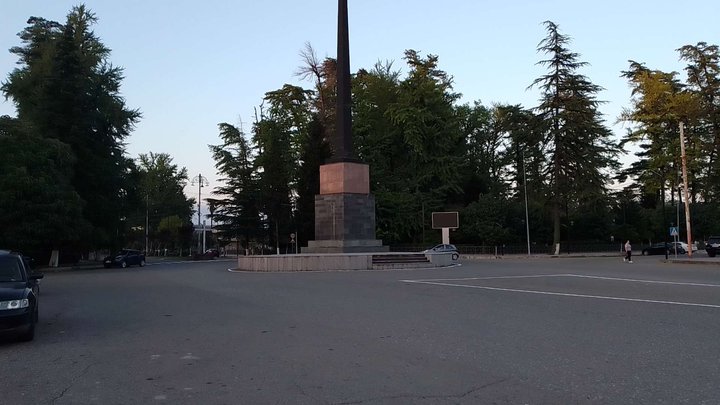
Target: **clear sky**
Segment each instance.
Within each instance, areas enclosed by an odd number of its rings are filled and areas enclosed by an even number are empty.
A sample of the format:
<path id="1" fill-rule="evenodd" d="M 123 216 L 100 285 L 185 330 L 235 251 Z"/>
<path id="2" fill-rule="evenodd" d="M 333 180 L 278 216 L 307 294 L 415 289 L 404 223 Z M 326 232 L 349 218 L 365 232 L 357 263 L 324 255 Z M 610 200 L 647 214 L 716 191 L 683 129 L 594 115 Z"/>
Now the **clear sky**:
<path id="1" fill-rule="evenodd" d="M 286 83 L 312 86 L 293 75 L 301 64 L 300 52 L 308 41 L 320 57 L 335 57 L 337 6 L 336 0 L 88 0 L 84 3 L 100 18 L 94 29 L 105 45 L 112 49 L 111 62 L 126 69 L 121 90 L 129 108 L 139 108 L 144 116 L 127 142 L 127 151 L 133 157 L 150 151 L 169 153 L 178 165 L 187 167 L 191 178 L 202 172 L 214 187 L 217 176 L 207 145 L 219 143 L 217 123 L 243 124 L 247 133 L 254 118 L 254 108 L 260 104 L 265 92 L 281 88 Z M 405 48 L 439 56 L 440 67 L 454 77 L 456 91 L 463 94 L 463 102 L 512 103 L 534 108 L 540 93 L 525 88 L 545 70 L 534 64 L 543 57 L 535 49 L 546 34 L 541 22 L 552 19 L 572 41 L 570 48 L 591 65 L 580 72 L 605 89 L 598 97 L 608 102 L 601 108 L 617 136 L 624 130 L 615 122 L 622 108 L 629 105 L 630 92 L 626 81 L 619 76 L 628 67 L 628 59 L 646 63 L 649 68 L 681 72 L 685 65 L 678 60 L 677 47 L 702 41 L 719 44 L 719 0 L 699 0 L 684 4 L 675 0 L 604 1 L 372 0 L 349 0 L 351 71 L 370 67 L 379 60 L 394 60 L 394 66 L 406 71 L 402 58 Z M 0 75 L 3 81 L 15 66 L 16 58 L 6 50 L 21 43 L 17 35 L 26 25 L 27 17 L 36 16 L 63 22 L 71 7 L 81 3 L 69 0 L 0 0 Z M 0 102 L 0 114 L 16 114 L 10 101 Z M 188 194 L 197 197 L 197 187 L 187 187 Z"/>

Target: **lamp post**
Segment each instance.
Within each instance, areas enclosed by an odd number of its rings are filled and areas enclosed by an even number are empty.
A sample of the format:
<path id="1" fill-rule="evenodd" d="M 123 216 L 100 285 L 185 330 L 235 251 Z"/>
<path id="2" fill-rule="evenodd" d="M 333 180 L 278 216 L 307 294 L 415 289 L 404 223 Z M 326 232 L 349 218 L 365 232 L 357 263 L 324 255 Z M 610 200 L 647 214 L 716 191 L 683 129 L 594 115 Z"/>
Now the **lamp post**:
<path id="1" fill-rule="evenodd" d="M 145 255 L 149 255 L 149 193 L 146 193 L 146 213 L 145 230 L 144 228 L 145 234 Z"/>
<path id="2" fill-rule="evenodd" d="M 191 185 L 198 185 L 198 229 L 204 232 L 201 222 L 201 191 L 203 186 L 209 186 L 209 183 L 206 177 L 199 173 L 197 177 L 196 175 L 191 181 Z M 198 234 L 198 254 L 200 254 L 201 244 L 201 238 Z"/>
<path id="3" fill-rule="evenodd" d="M 524 189 L 525 211 L 525 217 L 527 244 L 527 253 L 529 257 L 531 255 L 530 242 L 529 220 L 528 207 L 527 187 L 526 176 L 525 158 L 524 153 L 524 148 L 522 152 L 523 176 Z"/>

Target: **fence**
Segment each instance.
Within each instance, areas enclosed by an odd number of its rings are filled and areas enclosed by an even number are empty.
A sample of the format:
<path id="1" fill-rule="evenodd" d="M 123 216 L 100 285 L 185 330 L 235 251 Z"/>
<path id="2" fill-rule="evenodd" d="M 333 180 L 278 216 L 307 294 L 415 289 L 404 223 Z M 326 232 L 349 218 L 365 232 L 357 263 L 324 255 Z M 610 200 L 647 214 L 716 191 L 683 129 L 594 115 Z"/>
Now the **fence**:
<path id="1" fill-rule="evenodd" d="M 493 256 L 514 255 L 527 255 L 528 250 L 527 245 L 509 244 L 505 245 L 486 246 L 468 245 L 455 245 L 461 254 L 474 255 L 489 255 Z M 560 255 L 591 253 L 618 253 L 622 252 L 623 248 L 621 243 L 579 243 L 561 243 L 560 251 Z M 531 255 L 550 255 L 554 254 L 554 249 L 552 245 L 548 244 L 531 244 L 530 249 Z M 392 252 L 420 252 L 429 248 L 425 245 L 396 245 L 389 247 Z M 633 250 L 640 251 L 648 245 L 641 245 L 639 246 L 633 246 Z"/>

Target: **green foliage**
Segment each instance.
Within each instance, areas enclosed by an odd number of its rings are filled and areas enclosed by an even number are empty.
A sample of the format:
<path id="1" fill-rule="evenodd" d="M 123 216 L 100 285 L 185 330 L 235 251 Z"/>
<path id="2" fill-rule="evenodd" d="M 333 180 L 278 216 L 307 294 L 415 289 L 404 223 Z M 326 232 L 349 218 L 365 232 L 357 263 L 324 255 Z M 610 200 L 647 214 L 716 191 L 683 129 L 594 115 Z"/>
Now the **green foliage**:
<path id="1" fill-rule="evenodd" d="M 18 250 L 35 255 L 42 254 L 49 248 L 65 248 L 74 246 L 80 239 L 83 231 L 87 231 L 88 225 L 81 216 L 82 202 L 80 198 L 70 185 L 70 177 L 74 160 L 72 150 L 65 144 L 57 140 L 39 138 L 26 132 L 19 121 L 3 115 L 0 119 L 0 198 L 0 226 L 3 230 L 0 234 L 0 246 Z"/>
<path id="2" fill-rule="evenodd" d="M 133 200 L 135 210 L 128 218 L 128 226 L 144 229 L 147 215 L 150 250 L 167 248 L 173 251 L 182 248 L 189 248 L 182 243 L 184 236 L 179 235 L 180 229 L 191 223 L 194 201 L 186 196 L 183 191 L 188 179 L 186 168 L 179 168 L 167 153 L 151 153 L 139 155 L 137 163 L 136 188 L 133 194 Z M 133 241 L 144 248 L 144 240 L 138 241 Z M 171 225 L 176 229 L 170 230 Z"/>
<path id="3" fill-rule="evenodd" d="M 624 142 L 643 141 L 641 160 L 616 179 L 634 178 L 639 186 L 611 195 L 607 188 L 618 168 L 619 148 L 598 109 L 602 103 L 597 97 L 602 88 L 578 72 L 586 65 L 569 47 L 570 38 L 560 33 L 557 25 L 546 21 L 547 35 L 537 49 L 548 57 L 540 62 L 548 71 L 530 85 L 541 90 L 540 105 L 532 111 L 517 105 L 458 104 L 451 76 L 439 68 L 439 57 L 408 50 L 403 56 L 409 70 L 404 77 L 390 62 L 378 63 L 369 70 L 359 69 L 353 80 L 353 118 L 355 154 L 371 168 L 371 190 L 376 199 L 377 236 L 390 244 L 435 242 L 436 232 L 429 231 L 431 211 L 460 210 L 462 227 L 452 237 L 463 243 L 507 244 L 524 242 L 526 198 L 532 244 L 575 240 L 609 242 L 611 237 L 651 241 L 664 230 L 659 194 L 662 186 L 675 188 L 677 162 L 669 158 L 679 146 L 672 132 L 680 118 L 685 120 L 690 133 L 687 146 L 693 175 L 692 186 L 707 199 L 718 193 L 708 185 L 715 174 L 716 151 L 703 159 L 703 152 L 715 148 L 717 131 L 717 47 L 700 44 L 681 48 L 681 57 L 688 62 L 688 86 L 680 86 L 674 74 L 646 71 L 642 65 L 631 65 L 634 102 L 643 102 L 642 109 L 627 110 L 622 117 L 637 124 Z M 334 128 L 335 60 L 318 60 L 309 44 L 302 54 L 305 64 L 297 74 L 312 81 L 312 91 L 289 85 L 267 93 L 249 145 L 243 145 L 245 161 L 243 196 L 256 198 L 237 205 L 253 207 L 251 217 L 260 232 L 247 238 L 274 245 L 275 234 L 283 240 L 290 231 L 299 230 L 303 244 L 313 236 L 314 196 L 318 191 L 318 167 L 329 156 L 327 141 Z M 219 153 L 215 156 L 220 171 L 234 177 L 219 164 L 238 154 Z M 222 198 L 231 198 L 232 189 L 227 189 Z M 221 221 L 233 221 L 228 215 Z"/>
<path id="4" fill-rule="evenodd" d="M 220 239 L 227 243 L 234 240 L 238 242 L 243 237 L 243 247 L 248 248 L 250 240 L 258 237 L 260 229 L 260 212 L 261 196 L 258 177 L 251 152 L 251 148 L 241 129 L 226 123 L 220 123 L 219 127 L 222 144 L 209 146 L 211 151 L 220 177 L 219 181 L 221 185 L 215 188 L 214 193 L 218 198 L 208 199 L 208 203 L 215 207 L 213 215 L 216 227 L 220 232 Z"/>
<path id="5" fill-rule="evenodd" d="M 314 200 L 319 191 L 320 182 L 319 175 L 319 166 L 331 156 L 330 146 L 323 136 L 323 128 L 319 115 L 314 115 L 305 131 L 299 134 L 299 164 L 296 182 L 297 186 L 296 213 L 295 221 L 298 240 L 301 245 L 307 245 L 307 240 L 314 240 L 314 230 L 315 219 Z"/>
<path id="6" fill-rule="evenodd" d="M 704 42 L 700 42 L 695 45 L 687 45 L 678 49 L 681 59 L 688 62 L 686 69 L 687 76 L 685 97 L 680 100 L 681 111 L 685 117 L 688 128 L 688 142 L 686 146 L 692 181 L 691 189 L 693 195 L 699 195 L 704 201 L 720 202 L 720 53 L 717 45 L 709 45 Z"/>
<path id="7" fill-rule="evenodd" d="M 579 55 L 566 48 L 571 38 L 560 33 L 557 24 L 546 20 L 547 37 L 540 42 L 537 50 L 548 55 L 548 59 L 542 60 L 538 63 L 547 68 L 548 73 L 536 79 L 531 86 L 537 86 L 542 92 L 540 104 L 536 109 L 546 124 L 547 131 L 543 140 L 543 148 L 547 157 L 543 174 L 549 179 L 549 201 L 552 210 L 553 224 L 553 245 L 559 244 L 561 236 L 561 213 L 564 205 L 567 214 L 569 205 L 577 206 L 578 198 L 597 198 L 606 192 L 607 180 L 607 170 L 617 167 L 616 157 L 618 150 L 611 140 L 611 132 L 604 124 L 598 108 L 601 103 L 595 96 L 603 89 L 594 84 L 577 71 L 587 64 L 578 60 Z"/>
<path id="8" fill-rule="evenodd" d="M 460 171 L 463 165 L 464 141 L 459 130 L 459 124 L 453 104 L 460 96 L 452 91 L 452 80 L 449 75 L 437 68 L 439 58 L 433 54 L 423 59 L 414 50 L 407 50 L 404 55 L 410 70 L 408 77 L 400 83 L 397 102 L 390 106 L 387 112 L 393 124 L 397 126 L 403 141 L 409 150 L 408 167 L 412 174 L 405 180 L 409 190 L 432 194 L 437 197 L 449 197 L 460 192 Z"/>
<path id="9" fill-rule="evenodd" d="M 507 225 L 509 221 L 508 214 L 508 208 L 504 199 L 501 194 L 483 194 L 479 196 L 478 200 L 465 207 L 460 214 L 462 221 L 462 227 L 457 231 L 461 234 L 458 236 L 461 242 L 468 241 L 479 241 L 481 245 L 496 245 L 503 244 L 513 241 L 512 232 Z"/>
<path id="10" fill-rule="evenodd" d="M 124 156 L 124 140 L 140 116 L 139 111 L 128 109 L 119 93 L 123 70 L 107 62 L 110 52 L 90 29 L 97 19 L 85 6 L 74 7 L 63 24 L 39 18 L 30 18 L 28 27 L 20 33 L 22 46 L 12 48 L 11 52 L 19 58 L 19 67 L 12 71 L 2 86 L 3 93 L 15 103 L 20 121 L 30 135 L 49 143 L 67 145 L 75 158 L 68 172 L 70 189 L 79 196 L 82 202 L 78 206 L 82 211 L 73 227 L 79 238 L 79 247 L 87 248 L 108 246 L 117 236 L 126 196 L 129 188 L 127 174 L 133 163 Z M 82 223 L 90 223 L 90 230 L 82 228 Z"/>

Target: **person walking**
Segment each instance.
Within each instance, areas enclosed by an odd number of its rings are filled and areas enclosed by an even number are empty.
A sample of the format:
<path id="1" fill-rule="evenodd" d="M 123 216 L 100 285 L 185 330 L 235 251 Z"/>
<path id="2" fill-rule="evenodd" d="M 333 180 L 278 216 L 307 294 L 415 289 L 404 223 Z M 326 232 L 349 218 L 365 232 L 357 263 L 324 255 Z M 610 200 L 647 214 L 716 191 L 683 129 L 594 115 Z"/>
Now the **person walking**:
<path id="1" fill-rule="evenodd" d="M 627 240 L 624 246 L 625 252 L 624 262 L 634 263 L 632 261 L 631 254 L 632 256 L 632 248 L 631 244 L 629 240 Z"/>

